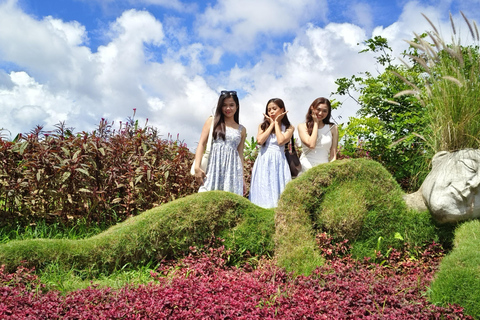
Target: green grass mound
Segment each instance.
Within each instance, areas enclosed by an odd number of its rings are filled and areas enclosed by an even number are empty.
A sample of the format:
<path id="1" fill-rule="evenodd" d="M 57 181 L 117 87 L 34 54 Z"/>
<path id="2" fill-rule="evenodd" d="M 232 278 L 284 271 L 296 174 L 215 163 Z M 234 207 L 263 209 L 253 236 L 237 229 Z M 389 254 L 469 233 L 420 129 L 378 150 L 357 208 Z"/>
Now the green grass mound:
<path id="1" fill-rule="evenodd" d="M 377 249 L 385 253 L 390 246 L 400 248 L 406 243 L 411 247 L 435 240 L 442 242 L 441 230 L 437 228 L 428 211 L 419 212 L 408 209 L 402 197 L 404 193 L 388 171 L 379 162 L 363 159 L 342 160 L 316 166 L 288 184 L 280 199 L 275 218 L 276 228 L 275 240 L 276 244 L 275 252 L 279 265 L 298 274 L 308 274 L 323 262 L 315 240 L 315 234 L 326 231 L 337 240 L 348 239 L 353 246 L 352 252 L 355 257 L 374 256 Z"/>
<path id="2" fill-rule="evenodd" d="M 431 291 L 430 300 L 436 304 L 441 304 L 454 303 L 464 307 L 465 313 L 480 319 L 480 220 L 474 220 L 461 224 L 455 232 L 454 247 L 452 251 L 441 260 L 440 269 L 431 285 Z"/>
<path id="3" fill-rule="evenodd" d="M 268 255 L 273 253 L 274 215 L 273 210 L 262 209 L 252 204 L 246 199 L 235 194 L 219 191 L 195 194 L 160 206 L 128 219 L 93 237 L 79 240 L 55 239 L 38 239 L 13 241 L 0 245 L 0 263 L 6 265 L 7 270 L 14 271 L 17 266 L 24 265 L 41 269 L 53 263 L 70 269 L 75 268 L 89 271 L 93 274 L 100 272 L 109 273 L 126 265 L 137 266 L 165 259 L 174 259 L 183 255 L 190 246 L 200 246 L 213 236 L 225 239 L 225 246 L 233 251 L 233 259 L 248 251 L 253 255 Z"/>

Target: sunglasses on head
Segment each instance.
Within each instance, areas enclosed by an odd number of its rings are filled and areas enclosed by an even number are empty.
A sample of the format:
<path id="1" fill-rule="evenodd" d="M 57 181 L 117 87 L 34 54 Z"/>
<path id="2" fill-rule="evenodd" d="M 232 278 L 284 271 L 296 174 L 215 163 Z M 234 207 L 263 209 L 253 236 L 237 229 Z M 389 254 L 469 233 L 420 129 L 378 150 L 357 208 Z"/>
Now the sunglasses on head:
<path id="1" fill-rule="evenodd" d="M 236 91 L 221 91 L 221 95 L 233 95 L 231 96 L 235 95 L 236 97 L 237 93 Z"/>

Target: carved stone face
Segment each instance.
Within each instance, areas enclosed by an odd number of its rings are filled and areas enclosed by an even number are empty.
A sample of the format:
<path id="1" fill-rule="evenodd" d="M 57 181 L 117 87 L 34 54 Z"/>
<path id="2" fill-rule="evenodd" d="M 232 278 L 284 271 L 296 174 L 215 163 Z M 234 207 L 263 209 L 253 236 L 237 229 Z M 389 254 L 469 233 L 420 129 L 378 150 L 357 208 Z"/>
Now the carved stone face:
<path id="1" fill-rule="evenodd" d="M 467 149 L 454 152 L 449 152 L 443 151 L 436 154 L 432 160 L 432 170 L 426 178 L 422 186 L 422 195 L 427 206 L 435 219 L 440 222 L 455 222 L 480 217 L 480 150 L 476 149 Z"/>

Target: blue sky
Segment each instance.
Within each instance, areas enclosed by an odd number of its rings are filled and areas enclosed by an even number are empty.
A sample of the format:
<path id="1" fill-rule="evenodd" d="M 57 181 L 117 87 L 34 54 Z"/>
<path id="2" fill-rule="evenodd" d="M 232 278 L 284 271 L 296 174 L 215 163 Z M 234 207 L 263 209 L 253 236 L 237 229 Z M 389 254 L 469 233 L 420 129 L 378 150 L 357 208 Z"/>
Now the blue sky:
<path id="1" fill-rule="evenodd" d="M 240 98 L 240 122 L 246 126 L 248 136 L 255 136 L 267 101 L 276 96 L 285 101 L 291 122 L 296 125 L 303 121 L 308 106 L 316 97 L 323 96 L 341 101 L 343 105 L 333 114 L 338 123 L 346 122 L 359 109 L 354 100 L 330 95 L 336 88 L 334 80 L 367 71 L 376 73 L 379 69 L 370 53 L 358 54 L 364 41 L 375 35 L 386 37 L 396 56 L 400 56 L 415 32 L 422 33 L 431 29 L 421 13 L 426 14 L 448 39 L 450 28 L 449 15 L 450 11 L 459 29 L 467 29 L 458 11 L 463 10 L 469 19 L 478 21 L 480 14 L 480 0 L 407 1 L 403 0 L 230 0 L 194 1 L 172 0 L 0 0 L 0 126 L 3 137 L 12 138 L 19 132 L 28 132 L 37 125 L 44 125 L 46 130 L 52 130 L 61 120 L 78 132 L 93 130 L 102 117 L 114 122 L 116 126 L 137 110 L 136 117 L 143 123 L 146 119 L 164 135 L 180 136 L 193 151 L 205 120 L 215 107 L 219 92 L 224 89 L 238 90 Z"/>

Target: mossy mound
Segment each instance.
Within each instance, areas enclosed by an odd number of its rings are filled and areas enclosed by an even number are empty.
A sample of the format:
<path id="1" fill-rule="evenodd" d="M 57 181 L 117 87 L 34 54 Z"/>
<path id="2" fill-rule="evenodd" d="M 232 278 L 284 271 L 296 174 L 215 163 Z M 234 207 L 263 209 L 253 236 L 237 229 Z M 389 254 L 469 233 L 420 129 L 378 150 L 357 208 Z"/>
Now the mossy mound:
<path id="1" fill-rule="evenodd" d="M 246 199 L 235 194 L 219 191 L 195 194 L 163 205 L 147 211 L 110 228 L 102 233 L 87 239 L 79 240 L 51 239 L 40 239 L 13 241 L 0 245 L 0 263 L 6 265 L 7 270 L 12 271 L 20 264 L 40 269 L 53 262 L 65 267 L 89 270 L 93 273 L 102 272 L 107 273 L 120 268 L 127 263 L 131 266 L 142 265 L 152 260 L 172 259 L 182 256 L 190 246 L 200 246 L 213 236 L 225 239 L 225 246 L 238 255 L 248 250 L 253 255 L 273 254 L 274 215 L 273 210 L 262 209 L 252 204 Z"/>
<path id="2" fill-rule="evenodd" d="M 460 225 L 455 232 L 454 247 L 452 251 L 442 259 L 440 267 L 431 286 L 430 300 L 436 304 L 457 304 L 465 308 L 465 313 L 480 319 L 480 220 L 473 220 Z"/>
<path id="3" fill-rule="evenodd" d="M 232 259 L 237 259 L 247 251 L 252 255 L 269 255 L 275 252 L 279 265 L 298 274 L 308 274 L 324 262 L 315 240 L 315 233 L 326 231 L 338 240 L 349 239 L 356 257 L 373 256 L 376 249 L 386 252 L 389 246 L 400 247 L 406 242 L 410 247 L 433 241 L 442 242 L 439 231 L 428 213 L 409 210 L 402 198 L 403 192 L 389 173 L 377 162 L 361 159 L 337 161 L 315 167 L 288 184 L 275 211 L 261 208 L 252 204 L 246 199 L 237 195 L 220 191 L 196 194 L 154 208 L 115 226 L 96 236 L 82 240 L 43 239 L 12 241 L 0 246 L 0 263 L 5 265 L 11 271 L 21 264 L 41 269 L 52 262 L 64 267 L 88 270 L 90 274 L 105 273 L 120 269 L 127 264 L 133 267 L 151 262 L 182 257 L 190 246 L 200 246 L 213 236 L 225 239 L 226 247 L 233 250 Z M 275 233 L 275 248 L 273 239 Z"/>
<path id="4" fill-rule="evenodd" d="M 326 231 L 337 240 L 348 239 L 353 246 L 352 252 L 355 257 L 374 256 L 376 250 L 386 251 L 389 246 L 401 248 L 405 242 L 412 247 L 428 241 L 440 241 L 439 231 L 428 212 L 419 212 L 408 209 L 402 197 L 404 193 L 388 171 L 379 162 L 363 159 L 342 160 L 316 166 L 288 184 L 282 195 L 275 213 L 276 233 L 275 237 L 276 247 L 275 252 L 279 265 L 298 274 L 308 274 L 323 263 L 315 241 L 315 234 Z"/>

